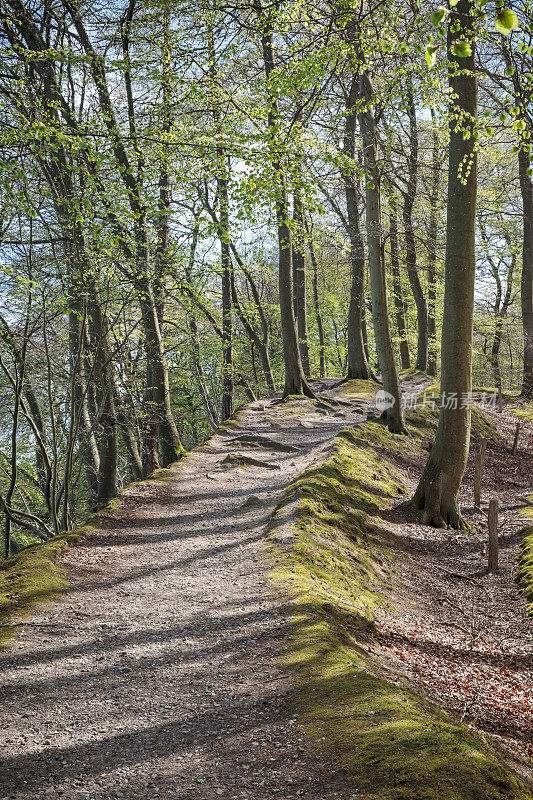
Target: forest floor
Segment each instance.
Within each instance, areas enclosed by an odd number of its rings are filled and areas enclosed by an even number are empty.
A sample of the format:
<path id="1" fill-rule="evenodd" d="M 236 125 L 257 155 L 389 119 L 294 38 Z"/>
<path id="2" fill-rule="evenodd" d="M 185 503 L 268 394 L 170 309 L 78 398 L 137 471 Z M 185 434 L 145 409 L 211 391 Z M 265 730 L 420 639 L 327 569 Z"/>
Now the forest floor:
<path id="1" fill-rule="evenodd" d="M 324 461 L 341 429 L 363 421 L 372 402 L 370 398 L 328 410 L 306 401 L 284 405 L 271 400 L 249 404 L 234 422 L 173 468 L 170 482 L 139 485 L 127 490 L 119 512 L 105 516 L 99 529 L 65 553 L 61 561 L 70 583 L 60 601 L 34 611 L 0 655 L 0 722 L 3 742 L 0 757 L 0 800 L 39 800 L 43 798 L 221 800 L 348 800 L 364 798 L 335 764 L 308 751 L 307 740 L 292 707 L 293 683 L 278 659 L 282 642 L 290 626 L 290 606 L 267 581 L 268 566 L 264 546 L 268 521 L 286 486 L 308 466 Z M 479 514 L 480 534 L 451 534 L 417 525 L 400 507 L 390 510 L 387 519 L 405 543 L 405 560 L 395 562 L 397 584 L 391 607 L 379 612 L 379 660 L 398 680 L 407 682 L 502 740 L 523 772 L 527 768 L 533 717 L 532 630 L 515 584 L 519 498 L 532 488 L 530 431 L 525 430 L 518 456 L 509 456 L 509 438 L 514 418 L 506 410 L 497 421 L 506 438 L 488 449 L 485 497 L 498 496 L 505 518 L 499 574 L 492 576 L 477 575 L 483 566 L 484 518 Z M 286 453 L 268 446 L 249 448 L 237 435 L 265 436 L 296 448 Z M 245 466 L 235 458 L 224 464 L 227 454 L 244 455 L 266 463 Z M 420 390 L 424 382 L 419 376 L 403 387 L 409 392 Z M 469 512 L 469 467 L 464 505 Z"/>
<path id="2" fill-rule="evenodd" d="M 484 408 L 484 412 L 503 436 L 499 441 L 489 441 L 484 464 L 481 510 L 475 509 L 473 495 L 474 461 L 479 444 L 473 443 L 461 492 L 461 511 L 475 530 L 467 532 L 443 532 L 418 523 L 409 507 L 402 503 L 383 516 L 394 532 L 401 556 L 394 561 L 390 603 L 379 612 L 377 623 L 379 647 L 375 653 L 394 682 L 410 686 L 484 732 L 506 755 L 509 762 L 527 779 L 533 779 L 533 620 L 527 615 L 526 600 L 517 590 L 518 554 L 523 535 L 524 519 L 519 513 L 533 490 L 533 423 L 523 423 L 517 453 L 511 453 L 517 419 L 511 408 L 504 408 L 502 413 Z M 488 504 L 490 497 L 499 500 L 499 571 L 487 572 Z M 408 476 L 408 490 L 412 495 L 423 464 L 422 460 L 404 465 L 403 474 Z"/>

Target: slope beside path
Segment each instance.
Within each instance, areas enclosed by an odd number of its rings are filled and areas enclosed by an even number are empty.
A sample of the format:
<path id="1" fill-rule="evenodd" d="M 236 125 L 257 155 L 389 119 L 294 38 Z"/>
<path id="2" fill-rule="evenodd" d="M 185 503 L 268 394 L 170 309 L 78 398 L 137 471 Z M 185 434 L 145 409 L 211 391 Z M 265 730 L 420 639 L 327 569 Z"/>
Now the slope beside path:
<path id="1" fill-rule="evenodd" d="M 64 555 L 61 563 L 68 573 L 69 587 L 59 602 L 36 611 L 22 627 L 20 635 L 0 654 L 1 685 L 0 712 L 3 742 L 0 765 L 0 798 L 14 800 L 49 798 L 208 800 L 266 799 L 347 800 L 360 796 L 336 767 L 310 755 L 290 703 L 290 682 L 277 662 L 288 611 L 265 580 L 267 567 L 263 550 L 267 521 L 286 486 L 305 468 L 325 457 L 340 429 L 364 420 L 371 399 L 327 410 L 307 401 L 280 405 L 271 400 L 249 405 L 233 424 L 175 467 L 171 482 L 131 488 L 119 516 L 104 517 L 102 527 Z M 255 448 L 236 436 L 264 436 L 295 448 L 284 453 L 265 441 Z M 239 454 L 265 464 L 242 463 Z"/>

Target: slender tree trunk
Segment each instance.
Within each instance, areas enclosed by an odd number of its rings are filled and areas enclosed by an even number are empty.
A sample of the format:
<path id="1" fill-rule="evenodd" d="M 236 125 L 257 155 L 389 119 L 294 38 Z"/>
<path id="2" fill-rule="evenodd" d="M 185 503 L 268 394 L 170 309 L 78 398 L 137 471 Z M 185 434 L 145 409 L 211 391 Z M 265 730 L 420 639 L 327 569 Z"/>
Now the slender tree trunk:
<path id="1" fill-rule="evenodd" d="M 205 410 L 209 423 L 213 428 L 217 428 L 219 424 L 219 415 L 208 390 L 205 375 L 202 364 L 201 357 L 200 340 L 195 310 L 192 304 L 186 313 L 192 348 L 192 361 Z M 186 278 L 188 282 L 190 291 L 192 291 L 192 274 L 199 235 L 199 222 L 198 215 L 195 215 L 192 233 L 192 239 L 186 271 Z"/>
<path id="2" fill-rule="evenodd" d="M 219 208 L 217 231 L 221 253 L 222 287 L 222 403 L 221 415 L 223 422 L 233 414 L 234 394 L 233 353 L 233 305 L 232 288 L 233 280 L 230 244 L 229 217 L 228 178 L 227 160 L 224 148 L 216 147 L 217 171 L 217 188 Z M 210 22 L 208 32 L 209 66 L 210 72 L 213 109 L 213 117 L 217 135 L 221 132 L 221 115 L 217 82 L 217 69 L 215 44 L 213 27 Z"/>
<path id="3" fill-rule="evenodd" d="M 377 354 L 383 382 L 383 388 L 391 397 L 392 405 L 383 412 L 391 431 L 397 433 L 406 433 L 401 402 L 401 389 L 395 358 L 389 323 L 387 290 L 385 269 L 380 190 L 380 171 L 377 157 L 378 137 L 372 102 L 374 93 L 369 74 L 366 70 L 360 77 L 359 86 L 360 100 L 363 104 L 359 113 L 359 121 L 363 144 L 364 161 L 366 172 L 365 178 L 366 188 L 366 221 L 368 244 L 368 252 L 372 299 L 372 314 Z"/>
<path id="4" fill-rule="evenodd" d="M 237 314 L 252 344 L 258 351 L 267 387 L 272 395 L 275 391 L 275 386 L 272 371 L 268 343 L 268 326 L 264 332 L 265 338 L 262 340 L 255 330 L 253 326 L 243 310 L 236 290 L 235 281 L 232 282 L 232 290 L 233 304 Z"/>
<path id="5" fill-rule="evenodd" d="M 522 396 L 529 399 L 533 399 L 533 183 L 527 172 L 529 165 L 529 155 L 522 149 L 519 154 L 519 171 L 523 208 L 523 262 L 521 280 L 521 304 L 524 346 Z"/>
<path id="6" fill-rule="evenodd" d="M 417 266 L 417 258 L 413 222 L 413 210 L 416 194 L 418 178 L 418 133 L 416 113 L 411 82 L 407 94 L 407 109 L 409 120 L 409 139 L 408 182 L 404 197 L 402 216 L 404 227 L 405 251 L 406 268 L 417 311 L 417 350 L 416 369 L 426 372 L 428 353 L 427 306 Z"/>
<path id="7" fill-rule="evenodd" d="M 169 152 L 167 146 L 162 146 L 160 152 L 159 193 L 157 215 L 157 231 L 158 239 L 154 257 L 155 274 L 153 284 L 154 295 L 160 328 L 163 326 L 166 278 L 170 265 L 169 247 L 170 239 L 171 186 L 170 177 Z M 170 7 L 167 3 L 162 5 L 161 84 L 162 99 L 161 108 L 162 116 L 161 133 L 164 138 L 169 136 L 172 125 L 171 51 L 170 30 Z M 126 44 L 124 56 L 128 57 L 128 48 Z"/>
<path id="8" fill-rule="evenodd" d="M 192 359 L 202 399 L 210 425 L 214 428 L 218 428 L 219 422 L 218 413 L 209 393 L 201 360 L 200 347 L 200 341 L 195 311 L 191 309 L 188 319 L 188 323 L 192 347 Z"/>
<path id="9" fill-rule="evenodd" d="M 448 26 L 447 48 L 451 64 L 449 71 L 449 83 L 452 102 L 450 109 L 450 127 L 444 305 L 441 357 L 441 405 L 436 438 L 414 497 L 414 503 L 422 512 L 422 521 L 438 526 L 450 525 L 456 529 L 464 526 L 460 511 L 458 495 L 468 457 L 471 420 L 472 356 L 475 267 L 475 232 L 477 181 L 477 159 L 473 129 L 477 115 L 477 85 L 473 33 L 473 0 L 459 0 L 454 17 L 458 23 Z M 460 58 L 453 55 L 452 45 L 459 40 L 469 40 L 473 55 Z"/>
<path id="10" fill-rule="evenodd" d="M 108 340 L 107 320 L 102 310 L 100 294 L 97 287 L 93 284 L 90 301 L 88 305 L 90 338 L 94 356 L 94 379 L 98 382 L 101 392 L 101 410 L 98 428 L 99 432 L 99 443 L 100 466 L 98 476 L 98 506 L 104 506 L 117 492 L 118 446 L 117 423 L 115 409 L 114 383 L 112 377 L 113 368 Z"/>
<path id="11" fill-rule="evenodd" d="M 438 136 L 435 109 L 431 106 L 432 130 L 432 167 L 428 234 L 428 366 L 427 371 L 429 375 L 435 377 L 437 373 L 437 362 L 438 352 L 436 336 L 436 270 L 438 223 L 438 201 L 440 189 L 440 173 Z"/>
<path id="12" fill-rule="evenodd" d="M 315 313 L 317 324 L 319 343 L 319 374 L 322 379 L 326 374 L 325 347 L 325 342 L 324 329 L 319 297 L 318 282 L 318 267 L 310 230 L 306 219 L 304 218 L 306 234 L 311 264 L 313 271 L 313 296 Z"/>
<path id="13" fill-rule="evenodd" d="M 285 381 L 283 396 L 304 394 L 312 398 L 313 394 L 306 381 L 300 356 L 293 304 L 292 277 L 292 250 L 289 223 L 289 209 L 285 175 L 281 160 L 280 119 L 276 90 L 272 83 L 272 75 L 276 67 L 273 44 L 272 26 L 270 17 L 271 11 L 264 13 L 260 0 L 255 0 L 254 7 L 258 15 L 261 28 L 261 40 L 267 87 L 268 119 L 270 159 L 274 186 L 279 258 L 279 296 L 284 359 Z"/>
<path id="14" fill-rule="evenodd" d="M 490 360 L 495 386 L 501 390 L 502 386 L 502 378 L 499 360 L 499 354 L 501 346 L 503 326 L 503 317 L 499 314 L 496 318 L 495 325 L 495 329 L 492 346 L 491 347 Z"/>
<path id="15" fill-rule="evenodd" d="M 391 267 L 393 283 L 393 297 L 395 312 L 396 325 L 399 342 L 400 360 L 402 369 L 410 369 L 411 365 L 408 341 L 406 332 L 405 309 L 405 305 L 402 288 L 400 267 L 396 202 L 395 197 L 389 197 L 389 228 Z"/>
<path id="16" fill-rule="evenodd" d="M 365 257 L 363 237 L 361 231 L 358 197 L 359 187 L 353 170 L 343 173 L 350 245 L 351 278 L 350 295 L 347 326 L 347 379 L 370 379 L 370 370 L 365 351 L 362 326 L 363 308 L 365 296 Z M 356 106 L 359 88 L 359 76 L 353 75 L 347 102 L 343 141 L 343 153 L 353 162 L 355 158 L 355 138 Z"/>
<path id="17" fill-rule="evenodd" d="M 145 339 L 145 347 L 148 369 L 148 382 L 151 422 L 155 422 L 157 429 L 157 436 L 160 444 L 162 465 L 166 467 L 180 458 L 184 451 L 172 413 L 169 381 L 165 350 L 161 335 L 156 305 L 150 281 L 142 275 L 137 281 L 140 292 L 140 303 Z M 151 471 L 151 467 L 158 467 L 157 463 L 153 464 L 157 452 L 150 437 L 148 443 L 153 445 L 149 450 L 146 446 L 144 457 L 145 471 Z"/>
<path id="18" fill-rule="evenodd" d="M 294 302 L 300 353 L 305 379 L 310 379 L 311 373 L 308 338 L 307 319 L 307 306 L 304 237 L 303 216 L 303 204 L 300 196 L 295 192 L 293 203 L 293 220 L 295 229 L 292 238 L 293 280 Z"/>
<path id="19" fill-rule="evenodd" d="M 135 425 L 128 412 L 124 404 L 115 379 L 113 388 L 114 392 L 114 399 L 117 419 L 121 436 L 128 455 L 128 466 L 130 473 L 131 481 L 140 481 L 143 476 L 143 470 L 142 461 L 137 438 L 135 434 Z"/>
<path id="20" fill-rule="evenodd" d="M 217 178 L 220 207 L 220 218 L 219 239 L 221 251 L 222 281 L 222 328 L 223 336 L 222 345 L 223 357 L 222 361 L 223 379 L 222 404 L 222 421 L 226 420 L 233 414 L 234 396 L 233 353 L 233 308 L 232 287 L 233 283 L 232 264 L 230 249 L 229 234 L 228 189 L 226 175 Z M 225 158 L 223 151 L 219 149 L 218 153 L 219 163 L 223 162 Z"/>

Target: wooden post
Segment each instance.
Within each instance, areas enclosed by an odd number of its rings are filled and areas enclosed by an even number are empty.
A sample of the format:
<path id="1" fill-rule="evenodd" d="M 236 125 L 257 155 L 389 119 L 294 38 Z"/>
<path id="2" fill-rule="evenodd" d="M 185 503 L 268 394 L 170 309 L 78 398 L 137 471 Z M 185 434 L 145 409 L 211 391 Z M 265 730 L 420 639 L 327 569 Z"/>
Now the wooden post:
<path id="1" fill-rule="evenodd" d="M 521 426 L 519 422 L 517 422 L 515 432 L 513 445 L 512 449 L 512 453 L 513 455 L 517 454 L 520 429 Z"/>
<path id="2" fill-rule="evenodd" d="M 483 437 L 480 442 L 480 446 L 479 450 L 476 454 L 475 461 L 474 486 L 474 508 L 481 508 L 481 490 L 483 466 L 487 440 Z"/>
<path id="3" fill-rule="evenodd" d="M 488 549 L 488 568 L 489 572 L 498 571 L 498 500 L 493 498 L 489 502 L 488 525 L 489 538 Z"/>

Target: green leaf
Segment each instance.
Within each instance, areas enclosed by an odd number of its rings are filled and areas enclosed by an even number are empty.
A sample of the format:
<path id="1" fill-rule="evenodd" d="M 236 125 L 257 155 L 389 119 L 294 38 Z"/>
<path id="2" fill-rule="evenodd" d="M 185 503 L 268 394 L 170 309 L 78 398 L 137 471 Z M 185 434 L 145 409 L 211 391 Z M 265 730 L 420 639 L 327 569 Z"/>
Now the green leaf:
<path id="1" fill-rule="evenodd" d="M 447 9 L 442 6 L 435 11 L 431 15 L 431 21 L 433 25 L 437 27 L 445 18 L 447 14 Z"/>
<path id="2" fill-rule="evenodd" d="M 428 44 L 426 47 L 425 54 L 426 61 L 429 69 L 431 69 L 435 66 L 436 60 L 436 55 L 440 45 L 432 45 Z"/>
<path id="3" fill-rule="evenodd" d="M 453 54 L 457 57 L 464 58 L 468 57 L 472 55 L 472 48 L 470 42 L 463 40 L 457 40 L 452 46 L 452 50 Z"/>
<path id="4" fill-rule="evenodd" d="M 506 36 L 510 34 L 512 30 L 517 29 L 519 25 L 519 21 L 515 12 L 509 9 L 502 9 L 497 15 L 495 19 L 495 27 L 502 35 Z"/>

